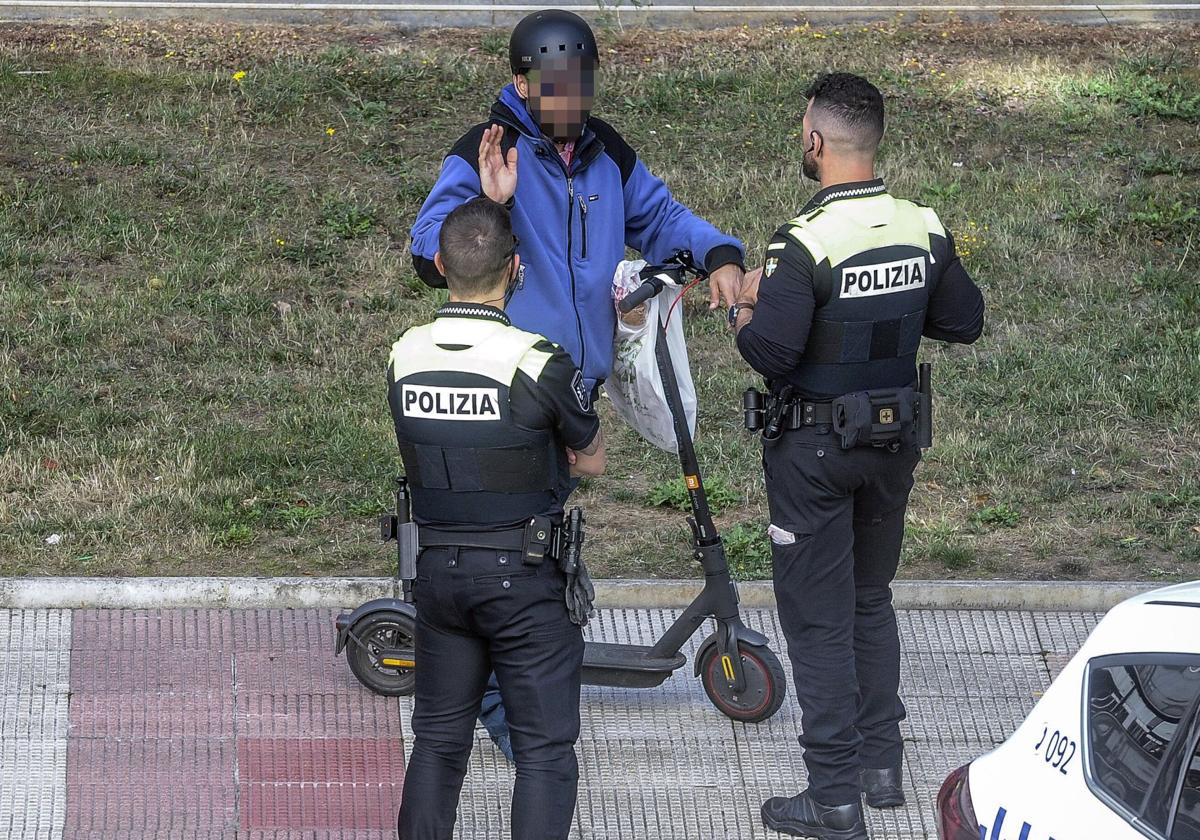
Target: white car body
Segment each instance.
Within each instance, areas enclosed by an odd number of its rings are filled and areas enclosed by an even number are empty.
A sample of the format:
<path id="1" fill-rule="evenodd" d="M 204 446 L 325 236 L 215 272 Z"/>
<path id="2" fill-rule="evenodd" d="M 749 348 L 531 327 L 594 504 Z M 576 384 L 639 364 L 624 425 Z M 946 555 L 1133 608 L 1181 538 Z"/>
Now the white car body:
<path id="1" fill-rule="evenodd" d="M 1102 656 L 1133 653 L 1200 654 L 1200 581 L 1156 590 L 1123 602 L 1106 615 L 1018 729 L 1003 745 L 969 765 L 970 795 L 983 840 L 1141 840 L 1148 835 L 1102 799 L 1088 784 L 1089 755 L 1085 725 L 1085 684 L 1089 661 Z"/>

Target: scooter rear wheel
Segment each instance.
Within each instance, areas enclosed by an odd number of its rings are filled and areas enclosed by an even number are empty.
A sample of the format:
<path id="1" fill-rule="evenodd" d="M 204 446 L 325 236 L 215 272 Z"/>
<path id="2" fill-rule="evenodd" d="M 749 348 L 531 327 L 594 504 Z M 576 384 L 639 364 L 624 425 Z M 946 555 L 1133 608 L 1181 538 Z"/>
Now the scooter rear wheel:
<path id="1" fill-rule="evenodd" d="M 388 667 L 380 662 L 380 655 L 383 650 L 399 648 L 412 649 L 414 644 L 415 623 L 412 618 L 397 612 L 375 612 L 364 617 L 349 628 L 352 636 L 347 648 L 347 656 L 350 668 L 356 678 L 366 687 L 377 694 L 388 696 L 406 696 L 412 694 L 415 688 L 415 670 L 411 668 Z"/>
<path id="2" fill-rule="evenodd" d="M 722 654 L 717 645 L 709 646 L 700 664 L 700 675 L 703 687 L 710 700 L 723 714 L 736 721 L 754 723 L 769 719 L 780 709 L 786 696 L 787 685 L 785 672 L 779 658 L 766 646 L 752 646 L 740 641 L 738 647 L 746 682 L 745 690 L 735 693 L 729 685 L 722 662 Z"/>

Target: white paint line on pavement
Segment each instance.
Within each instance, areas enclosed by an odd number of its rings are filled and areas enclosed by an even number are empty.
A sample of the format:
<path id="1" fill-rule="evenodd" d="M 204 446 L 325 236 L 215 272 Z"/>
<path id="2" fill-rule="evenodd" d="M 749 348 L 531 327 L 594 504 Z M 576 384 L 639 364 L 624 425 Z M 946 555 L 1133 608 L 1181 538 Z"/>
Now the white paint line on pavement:
<path id="1" fill-rule="evenodd" d="M 395 596 L 395 582 L 387 578 L 234 578 L 230 577 L 62 578 L 0 578 L 0 607 L 31 609 L 62 608 L 324 608 L 353 607 L 372 599 Z M 900 581 L 894 585 L 896 607 L 903 609 L 1011 609 L 1103 611 L 1133 595 L 1156 588 L 1154 584 L 1126 582 Z M 703 584 L 697 580 L 596 580 L 598 608 L 679 608 L 689 603 Z M 772 584 L 762 581 L 738 584 L 742 605 L 748 608 L 775 608 Z"/>

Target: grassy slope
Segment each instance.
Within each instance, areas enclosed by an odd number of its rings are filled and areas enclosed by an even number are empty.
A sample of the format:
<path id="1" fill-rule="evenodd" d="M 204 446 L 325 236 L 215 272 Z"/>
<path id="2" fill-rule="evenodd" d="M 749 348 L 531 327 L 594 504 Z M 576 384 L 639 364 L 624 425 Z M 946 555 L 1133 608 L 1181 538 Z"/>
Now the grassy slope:
<path id="1" fill-rule="evenodd" d="M 0 515 L 0 572 L 11 574 L 268 573 L 386 573 L 389 555 L 373 544 L 371 518 L 385 503 L 395 458 L 380 376 L 387 345 L 402 327 L 427 317 L 438 300 L 412 277 L 405 234 L 448 145 L 486 109 L 506 70 L 504 33 L 195 28 L 164 24 L 74 28 L 4 26 L 0 35 Z M 985 26 L 900 25 L 817 31 L 806 27 L 697 33 L 601 32 L 605 66 L 599 112 L 616 123 L 680 197 L 760 251 L 771 230 L 806 201 L 795 134 L 805 83 L 823 68 L 853 69 L 878 80 L 888 97 L 891 122 L 881 168 L 895 191 L 936 205 L 987 293 L 991 320 L 974 348 L 926 346 L 939 393 L 937 442 L 919 471 L 907 546 L 907 576 L 1195 577 L 1200 569 L 1200 128 L 1200 30 L 1063 29 L 1014 23 Z M 612 473 L 582 491 L 594 529 L 589 553 L 596 574 L 691 575 L 680 516 L 647 500 L 670 495 L 673 461 L 612 423 Z M 755 440 L 739 431 L 738 394 L 751 380 L 718 320 L 693 309 L 687 325 L 701 397 L 701 458 L 725 502 L 721 516 L 743 573 L 768 569 L 761 531 L 765 513 Z"/>

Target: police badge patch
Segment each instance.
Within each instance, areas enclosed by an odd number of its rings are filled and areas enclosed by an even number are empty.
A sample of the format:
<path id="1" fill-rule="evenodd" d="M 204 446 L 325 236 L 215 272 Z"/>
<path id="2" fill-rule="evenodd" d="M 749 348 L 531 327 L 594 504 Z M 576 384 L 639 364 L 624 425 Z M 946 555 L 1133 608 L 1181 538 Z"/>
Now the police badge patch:
<path id="1" fill-rule="evenodd" d="M 766 260 L 764 271 L 764 277 L 770 277 L 774 272 L 778 266 L 779 262 L 777 258 L 772 257 Z"/>
<path id="2" fill-rule="evenodd" d="M 572 381 L 572 388 L 579 404 L 581 409 L 586 412 L 590 410 L 591 406 L 591 396 L 590 392 L 585 385 L 583 376 L 581 371 L 577 370 L 576 371 Z"/>

